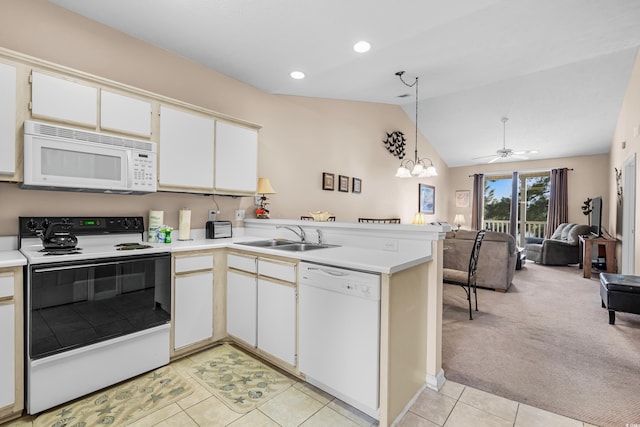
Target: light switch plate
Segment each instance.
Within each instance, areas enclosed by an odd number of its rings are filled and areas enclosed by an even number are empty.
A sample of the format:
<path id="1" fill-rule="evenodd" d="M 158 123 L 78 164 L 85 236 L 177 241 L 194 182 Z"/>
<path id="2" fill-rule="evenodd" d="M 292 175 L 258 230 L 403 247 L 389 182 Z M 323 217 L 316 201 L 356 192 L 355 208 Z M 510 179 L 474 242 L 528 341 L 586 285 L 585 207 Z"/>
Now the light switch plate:
<path id="1" fill-rule="evenodd" d="M 245 211 L 243 210 L 236 210 L 235 213 L 235 219 L 238 220 L 244 220 L 245 216 Z"/>

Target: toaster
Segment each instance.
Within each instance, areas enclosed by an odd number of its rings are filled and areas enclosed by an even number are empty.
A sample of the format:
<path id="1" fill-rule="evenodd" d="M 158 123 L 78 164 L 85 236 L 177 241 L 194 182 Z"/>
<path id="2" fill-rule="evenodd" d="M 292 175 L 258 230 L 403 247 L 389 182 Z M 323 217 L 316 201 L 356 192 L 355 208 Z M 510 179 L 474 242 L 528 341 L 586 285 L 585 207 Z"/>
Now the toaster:
<path id="1" fill-rule="evenodd" d="M 231 221 L 206 221 L 206 239 L 228 238 L 232 237 L 232 225 Z"/>

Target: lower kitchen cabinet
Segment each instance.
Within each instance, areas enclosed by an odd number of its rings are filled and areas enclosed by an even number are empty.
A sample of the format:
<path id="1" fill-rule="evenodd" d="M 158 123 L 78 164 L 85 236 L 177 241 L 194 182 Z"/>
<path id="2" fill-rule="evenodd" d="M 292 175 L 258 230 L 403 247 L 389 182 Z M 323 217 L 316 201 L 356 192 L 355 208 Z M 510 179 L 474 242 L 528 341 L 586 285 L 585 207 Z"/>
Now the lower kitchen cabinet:
<path id="1" fill-rule="evenodd" d="M 22 268 L 0 269 L 0 423 L 19 417 L 24 407 L 23 370 L 23 340 L 22 299 Z"/>
<path id="2" fill-rule="evenodd" d="M 212 340 L 213 334 L 214 280 L 214 263 L 212 254 L 184 254 L 174 255 L 173 339 L 173 354 L 190 352 L 206 345 Z"/>
<path id="3" fill-rule="evenodd" d="M 272 356 L 275 362 L 281 361 L 286 363 L 286 368 L 296 367 L 297 361 L 297 262 L 247 254 L 230 253 L 228 257 L 227 286 L 227 331 L 230 336 L 238 339 L 264 356 Z"/>
<path id="4" fill-rule="evenodd" d="M 275 282 L 267 279 L 259 278 L 257 295 L 258 299 L 257 315 L 258 329 L 257 347 L 262 350 L 292 365 L 296 365 L 296 288 L 295 284 Z"/>
<path id="5" fill-rule="evenodd" d="M 227 271 L 227 330 L 229 334 L 237 338 L 254 347 L 257 345 L 257 298 L 256 277 L 241 272 Z"/>

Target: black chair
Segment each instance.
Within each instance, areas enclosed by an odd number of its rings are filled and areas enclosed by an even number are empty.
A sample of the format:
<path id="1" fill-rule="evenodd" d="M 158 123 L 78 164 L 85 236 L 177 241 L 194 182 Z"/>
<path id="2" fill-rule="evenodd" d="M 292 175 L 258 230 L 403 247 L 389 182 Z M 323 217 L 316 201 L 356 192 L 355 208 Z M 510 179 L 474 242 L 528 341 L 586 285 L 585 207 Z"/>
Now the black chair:
<path id="1" fill-rule="evenodd" d="M 400 224 L 400 218 L 358 218 L 358 222 L 361 223 L 387 223 Z"/>
<path id="2" fill-rule="evenodd" d="M 473 288 L 473 292 L 475 299 L 475 310 L 478 311 L 476 284 L 478 261 L 480 250 L 486 231 L 487 230 L 481 230 L 477 232 L 471 252 L 469 263 L 469 267 L 467 272 L 455 270 L 445 269 L 443 276 L 443 283 L 454 284 L 461 286 L 466 292 L 469 308 L 469 317 L 472 321 L 471 289 Z"/>
<path id="3" fill-rule="evenodd" d="M 314 218 L 311 216 L 301 216 L 300 219 L 303 220 L 314 221 Z M 327 218 L 327 222 L 335 222 L 336 218 L 335 216 L 330 216 Z"/>

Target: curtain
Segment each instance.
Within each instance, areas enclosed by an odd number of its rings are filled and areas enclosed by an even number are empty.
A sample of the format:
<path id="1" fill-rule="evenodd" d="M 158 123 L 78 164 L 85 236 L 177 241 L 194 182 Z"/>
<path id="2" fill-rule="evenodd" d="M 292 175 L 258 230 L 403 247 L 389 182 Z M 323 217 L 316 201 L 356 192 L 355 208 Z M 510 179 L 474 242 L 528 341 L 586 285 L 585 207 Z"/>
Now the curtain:
<path id="1" fill-rule="evenodd" d="M 568 168 L 552 169 L 550 176 L 550 191 L 545 238 L 549 238 L 560 224 L 568 222 Z"/>
<path id="2" fill-rule="evenodd" d="M 512 189 L 510 211 L 510 226 L 509 231 L 512 236 L 517 240 L 517 234 L 518 212 L 519 199 L 518 195 L 519 181 L 518 179 L 519 175 L 517 171 L 514 171 L 512 177 Z"/>
<path id="3" fill-rule="evenodd" d="M 472 209 L 471 228 L 474 230 L 481 230 L 483 227 L 482 216 L 483 218 L 484 190 L 484 174 L 474 174 Z"/>

